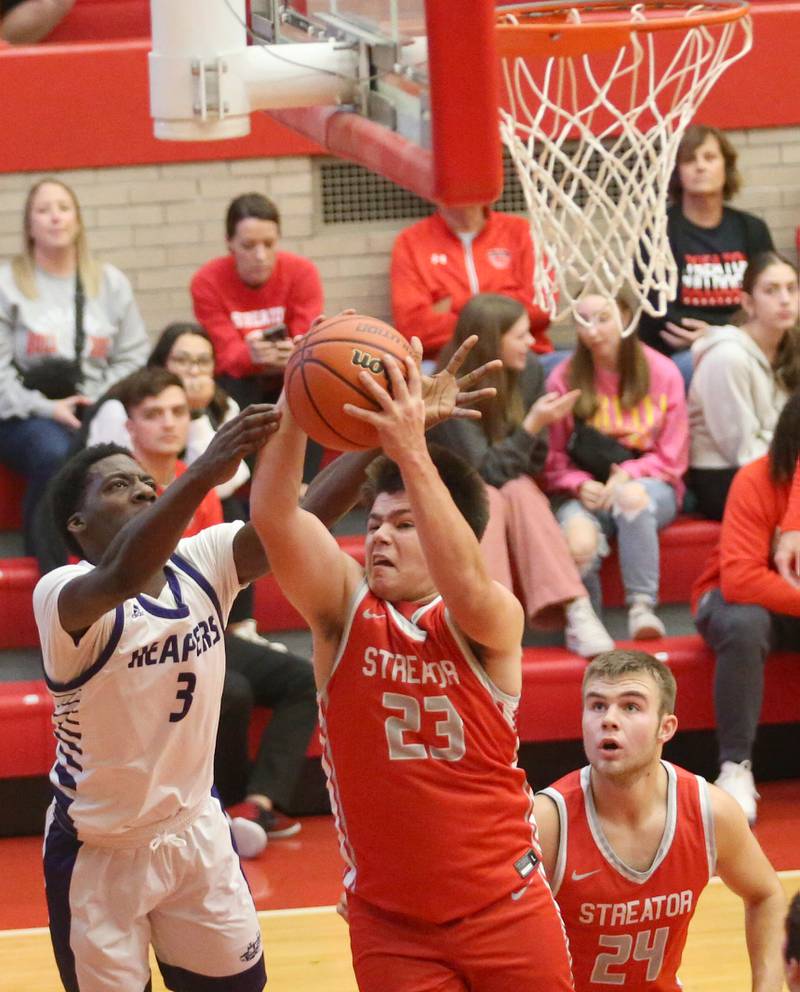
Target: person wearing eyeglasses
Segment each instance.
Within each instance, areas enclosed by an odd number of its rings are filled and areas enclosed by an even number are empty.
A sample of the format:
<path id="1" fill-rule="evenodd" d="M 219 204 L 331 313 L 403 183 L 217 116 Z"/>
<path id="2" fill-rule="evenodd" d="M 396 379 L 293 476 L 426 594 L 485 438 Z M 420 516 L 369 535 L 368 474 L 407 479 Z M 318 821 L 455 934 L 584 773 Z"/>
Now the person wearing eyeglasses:
<path id="1" fill-rule="evenodd" d="M 206 449 L 217 429 L 239 413 L 239 405 L 214 381 L 215 351 L 209 335 L 200 325 L 190 322 L 174 322 L 166 326 L 159 337 L 147 361 L 147 367 L 163 367 L 177 375 L 182 380 L 191 412 L 191 419 L 184 459 L 189 465 Z M 114 388 L 102 397 L 97 406 L 85 419 L 87 445 L 110 442 L 130 447 L 130 437 L 126 427 L 127 415 L 117 395 L 119 389 Z M 249 469 L 243 460 L 232 479 L 217 487 L 217 495 L 223 500 L 229 499 L 250 477 Z"/>

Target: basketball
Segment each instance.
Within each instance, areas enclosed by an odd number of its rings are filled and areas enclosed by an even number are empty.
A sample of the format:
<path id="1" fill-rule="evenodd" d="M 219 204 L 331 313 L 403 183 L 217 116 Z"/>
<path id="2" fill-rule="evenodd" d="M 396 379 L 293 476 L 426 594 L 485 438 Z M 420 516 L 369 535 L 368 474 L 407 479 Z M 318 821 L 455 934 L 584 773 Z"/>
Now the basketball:
<path id="1" fill-rule="evenodd" d="M 359 372 L 370 372 L 380 385 L 389 389 L 381 355 L 390 354 L 402 365 L 404 357 L 412 353 L 410 343 L 390 325 L 370 316 L 350 314 L 334 317 L 319 324 L 304 336 L 288 362 L 285 375 L 285 390 L 290 409 L 296 421 L 311 438 L 325 447 L 341 451 L 367 449 L 378 446 L 378 436 L 373 428 L 342 411 L 345 403 L 371 410 L 379 409 L 359 381 Z"/>

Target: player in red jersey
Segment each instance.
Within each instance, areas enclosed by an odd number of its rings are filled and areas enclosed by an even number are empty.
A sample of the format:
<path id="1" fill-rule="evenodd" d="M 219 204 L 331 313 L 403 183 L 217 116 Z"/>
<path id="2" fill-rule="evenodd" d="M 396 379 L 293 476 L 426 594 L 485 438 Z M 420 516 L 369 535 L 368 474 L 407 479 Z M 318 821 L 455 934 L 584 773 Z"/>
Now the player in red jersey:
<path id="1" fill-rule="evenodd" d="M 583 741 L 589 765 L 566 776 L 537 795 L 536 810 L 544 862 L 567 929 L 577 992 L 595 992 L 619 984 L 632 991 L 675 992 L 681 988 L 677 973 L 689 925 L 700 894 L 713 874 L 718 874 L 745 904 L 745 928 L 754 992 L 778 992 L 782 987 L 781 935 L 784 900 L 779 880 L 751 832 L 740 806 L 723 791 L 695 775 L 661 760 L 662 746 L 676 734 L 675 681 L 667 665 L 642 651 L 617 650 L 598 655 L 586 670 L 583 685 Z"/>
<path id="2" fill-rule="evenodd" d="M 477 540 L 488 515 L 484 487 L 474 470 L 448 451 L 430 454 L 424 438 L 425 412 L 416 364 L 407 361 L 407 384 L 396 362 L 386 357 L 392 396 L 362 375 L 363 386 L 377 401 L 379 412 L 349 412 L 376 426 L 384 453 L 369 469 L 366 569 L 341 551 L 329 533 L 297 505 L 305 437 L 285 407 L 280 428 L 258 465 L 254 480 L 253 517 L 280 585 L 312 629 L 326 768 L 346 869 L 352 955 L 361 992 L 508 992 L 561 992 L 572 988 L 563 928 L 543 873 L 525 774 L 516 765 L 515 715 L 521 686 L 522 605 L 502 586 L 488 577 Z"/>

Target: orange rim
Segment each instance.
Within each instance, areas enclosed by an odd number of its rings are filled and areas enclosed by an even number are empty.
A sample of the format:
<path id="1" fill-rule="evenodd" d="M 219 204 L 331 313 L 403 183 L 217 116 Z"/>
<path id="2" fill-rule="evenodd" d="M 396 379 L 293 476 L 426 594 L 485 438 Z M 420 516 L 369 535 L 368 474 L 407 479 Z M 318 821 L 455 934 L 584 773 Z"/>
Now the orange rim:
<path id="1" fill-rule="evenodd" d="M 547 0 L 539 3 L 506 5 L 496 10 L 496 40 L 499 57 L 577 55 L 619 47 L 627 43 L 631 34 L 678 30 L 683 31 L 705 26 L 718 26 L 744 18 L 751 8 L 747 0 L 712 0 L 696 5 L 687 0 L 639 0 L 635 4 L 613 0 Z M 649 17 L 641 22 L 630 19 L 633 5 L 645 8 Z M 569 11 L 576 7 L 582 16 L 589 15 L 586 20 L 576 24 L 567 20 Z M 510 23 L 504 19 L 512 14 L 519 23 Z"/>

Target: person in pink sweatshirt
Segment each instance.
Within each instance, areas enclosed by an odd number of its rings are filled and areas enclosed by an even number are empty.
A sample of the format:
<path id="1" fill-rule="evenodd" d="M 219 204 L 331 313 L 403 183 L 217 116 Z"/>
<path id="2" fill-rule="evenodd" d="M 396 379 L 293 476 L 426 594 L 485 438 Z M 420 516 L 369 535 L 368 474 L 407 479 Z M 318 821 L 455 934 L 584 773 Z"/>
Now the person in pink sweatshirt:
<path id="1" fill-rule="evenodd" d="M 684 492 L 683 477 L 688 465 L 688 418 L 681 376 L 673 362 L 640 342 L 635 333 L 622 338 L 623 317 L 619 302 L 596 293 L 581 300 L 576 309 L 577 347 L 571 358 L 555 368 L 548 380 L 547 391 L 561 393 L 577 388 L 582 392 L 572 413 L 552 425 L 542 484 L 554 499 L 554 508 L 585 584 L 596 604 L 600 604 L 599 567 L 601 558 L 608 553 L 608 538 L 616 535 L 628 611 L 629 636 L 635 640 L 664 636 L 664 625 L 655 613 L 660 581 L 658 531 L 676 517 Z"/>

